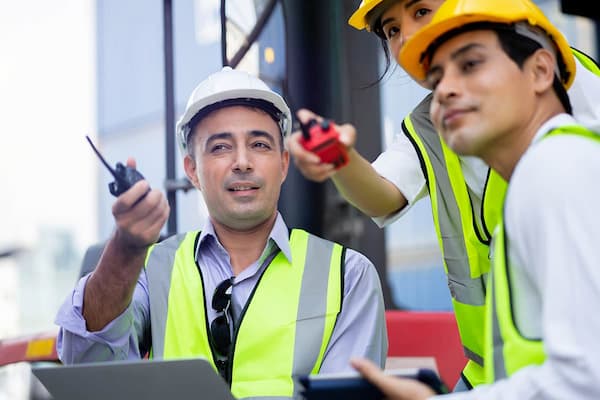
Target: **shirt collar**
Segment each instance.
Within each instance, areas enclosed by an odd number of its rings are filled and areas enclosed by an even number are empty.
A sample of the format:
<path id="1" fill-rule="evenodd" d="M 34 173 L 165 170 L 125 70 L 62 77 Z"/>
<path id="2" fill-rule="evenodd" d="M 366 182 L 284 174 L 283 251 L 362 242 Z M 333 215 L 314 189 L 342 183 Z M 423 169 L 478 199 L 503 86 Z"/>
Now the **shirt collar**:
<path id="1" fill-rule="evenodd" d="M 532 144 L 536 143 L 543 138 L 543 136 L 552 130 L 562 126 L 569 125 L 578 125 L 577 121 L 575 120 L 573 116 L 565 113 L 561 113 L 551 118 L 544 123 L 539 129 L 536 133 L 533 140 L 532 139 Z"/>
<path id="2" fill-rule="evenodd" d="M 279 212 L 277 212 L 277 217 L 274 225 L 269 235 L 269 239 L 263 253 L 260 258 L 261 260 L 269 255 L 274 247 L 275 246 L 282 252 L 291 265 L 292 261 L 291 250 L 289 243 L 289 232 L 288 228 Z M 202 250 L 203 246 L 208 245 L 211 241 L 222 247 L 214 230 L 214 227 L 209 217 L 207 218 L 200 235 L 195 253 L 196 260 L 199 260 L 199 255 Z"/>

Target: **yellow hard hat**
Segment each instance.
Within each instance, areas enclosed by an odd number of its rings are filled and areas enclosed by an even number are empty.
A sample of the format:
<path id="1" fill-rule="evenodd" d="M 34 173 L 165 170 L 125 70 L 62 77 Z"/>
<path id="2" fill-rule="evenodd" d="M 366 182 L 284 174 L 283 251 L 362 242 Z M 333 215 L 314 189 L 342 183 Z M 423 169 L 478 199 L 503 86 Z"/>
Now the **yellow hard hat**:
<path id="1" fill-rule="evenodd" d="M 359 30 L 365 29 L 370 30 L 370 27 L 366 18 L 368 13 L 385 0 L 362 0 L 357 10 L 351 16 L 348 21 L 349 25 Z"/>
<path id="2" fill-rule="evenodd" d="M 420 83 L 425 79 L 428 66 L 426 58 L 429 47 L 436 39 L 448 32 L 468 24 L 482 22 L 512 24 L 523 22 L 530 26 L 540 28 L 554 44 L 558 53 L 565 65 L 565 70 L 560 78 L 564 86 L 568 89 L 574 80 L 576 67 L 574 56 L 568 43 L 563 35 L 547 18 L 543 13 L 532 1 L 526 0 L 446 0 L 436 12 L 429 24 L 417 31 L 404 45 L 397 56 L 398 62 L 406 72 Z"/>

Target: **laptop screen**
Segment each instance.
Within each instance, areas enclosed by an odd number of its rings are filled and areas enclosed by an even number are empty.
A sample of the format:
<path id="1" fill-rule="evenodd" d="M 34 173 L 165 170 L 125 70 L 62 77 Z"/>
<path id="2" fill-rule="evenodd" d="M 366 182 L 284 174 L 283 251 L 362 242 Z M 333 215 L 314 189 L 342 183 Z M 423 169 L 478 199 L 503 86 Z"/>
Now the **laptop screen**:
<path id="1" fill-rule="evenodd" d="M 73 365 L 39 364 L 33 366 L 31 370 L 56 400 L 78 400 L 82 399 L 93 400 L 131 400 L 135 399 L 154 400 L 176 399 L 181 400 L 194 399 L 233 400 L 228 384 L 217 374 L 207 360 L 197 358 L 193 359 L 161 360 L 118 361 L 90 363 Z"/>

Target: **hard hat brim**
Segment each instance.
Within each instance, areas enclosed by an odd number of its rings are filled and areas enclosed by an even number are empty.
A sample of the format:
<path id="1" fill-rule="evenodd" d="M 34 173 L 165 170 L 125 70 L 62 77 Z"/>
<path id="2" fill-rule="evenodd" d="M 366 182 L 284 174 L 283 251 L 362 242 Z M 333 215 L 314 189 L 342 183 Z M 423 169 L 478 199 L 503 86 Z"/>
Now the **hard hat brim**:
<path id="1" fill-rule="evenodd" d="M 440 37 L 446 33 L 472 23 L 485 22 L 493 23 L 512 24 L 518 21 L 489 14 L 485 15 L 477 14 L 460 14 L 438 21 L 434 21 L 417 31 L 404 45 L 396 56 L 398 62 L 405 71 L 417 82 L 423 83 L 426 77 L 426 53 L 432 44 Z M 568 90 L 574 79 L 575 71 L 575 62 L 570 50 L 570 46 L 562 34 L 556 31 L 552 38 L 557 46 L 561 56 L 566 65 L 569 76 L 567 80 L 562 82 Z"/>
<path id="2" fill-rule="evenodd" d="M 278 109 L 279 109 L 288 121 L 285 126 L 285 131 L 281 133 L 287 137 L 291 131 L 291 113 L 287 105 L 280 96 L 275 93 L 264 90 L 250 89 L 235 89 L 233 90 L 226 90 L 204 97 L 202 101 L 198 101 L 188 108 L 178 121 L 176 125 L 176 133 L 179 137 L 179 141 L 182 154 L 185 154 L 184 143 L 187 143 L 187 136 L 190 132 L 185 129 L 187 125 L 198 112 L 207 107 L 228 100 L 242 98 L 265 100 L 273 104 Z"/>
<path id="3" fill-rule="evenodd" d="M 366 20 L 366 17 L 368 13 L 380 4 L 380 2 L 373 1 L 368 4 L 360 6 L 351 16 L 348 20 L 348 24 L 353 27 L 359 30 L 364 30 L 362 29 L 371 30 Z"/>

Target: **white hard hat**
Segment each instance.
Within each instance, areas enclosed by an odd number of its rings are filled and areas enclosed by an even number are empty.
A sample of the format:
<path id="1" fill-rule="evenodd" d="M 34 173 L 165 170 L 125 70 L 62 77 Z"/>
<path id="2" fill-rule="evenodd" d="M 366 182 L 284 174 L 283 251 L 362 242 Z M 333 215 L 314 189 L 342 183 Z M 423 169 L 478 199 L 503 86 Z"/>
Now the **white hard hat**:
<path id="1" fill-rule="evenodd" d="M 182 155 L 186 155 L 187 140 L 193 126 L 208 113 L 220 108 L 236 105 L 246 105 L 263 109 L 278 123 L 283 137 L 291 132 L 291 111 L 281 96 L 272 90 L 261 80 L 245 72 L 236 70 L 226 66 L 219 71 L 210 75 L 196 87 L 189 98 L 185 111 L 176 124 L 176 135 Z"/>

